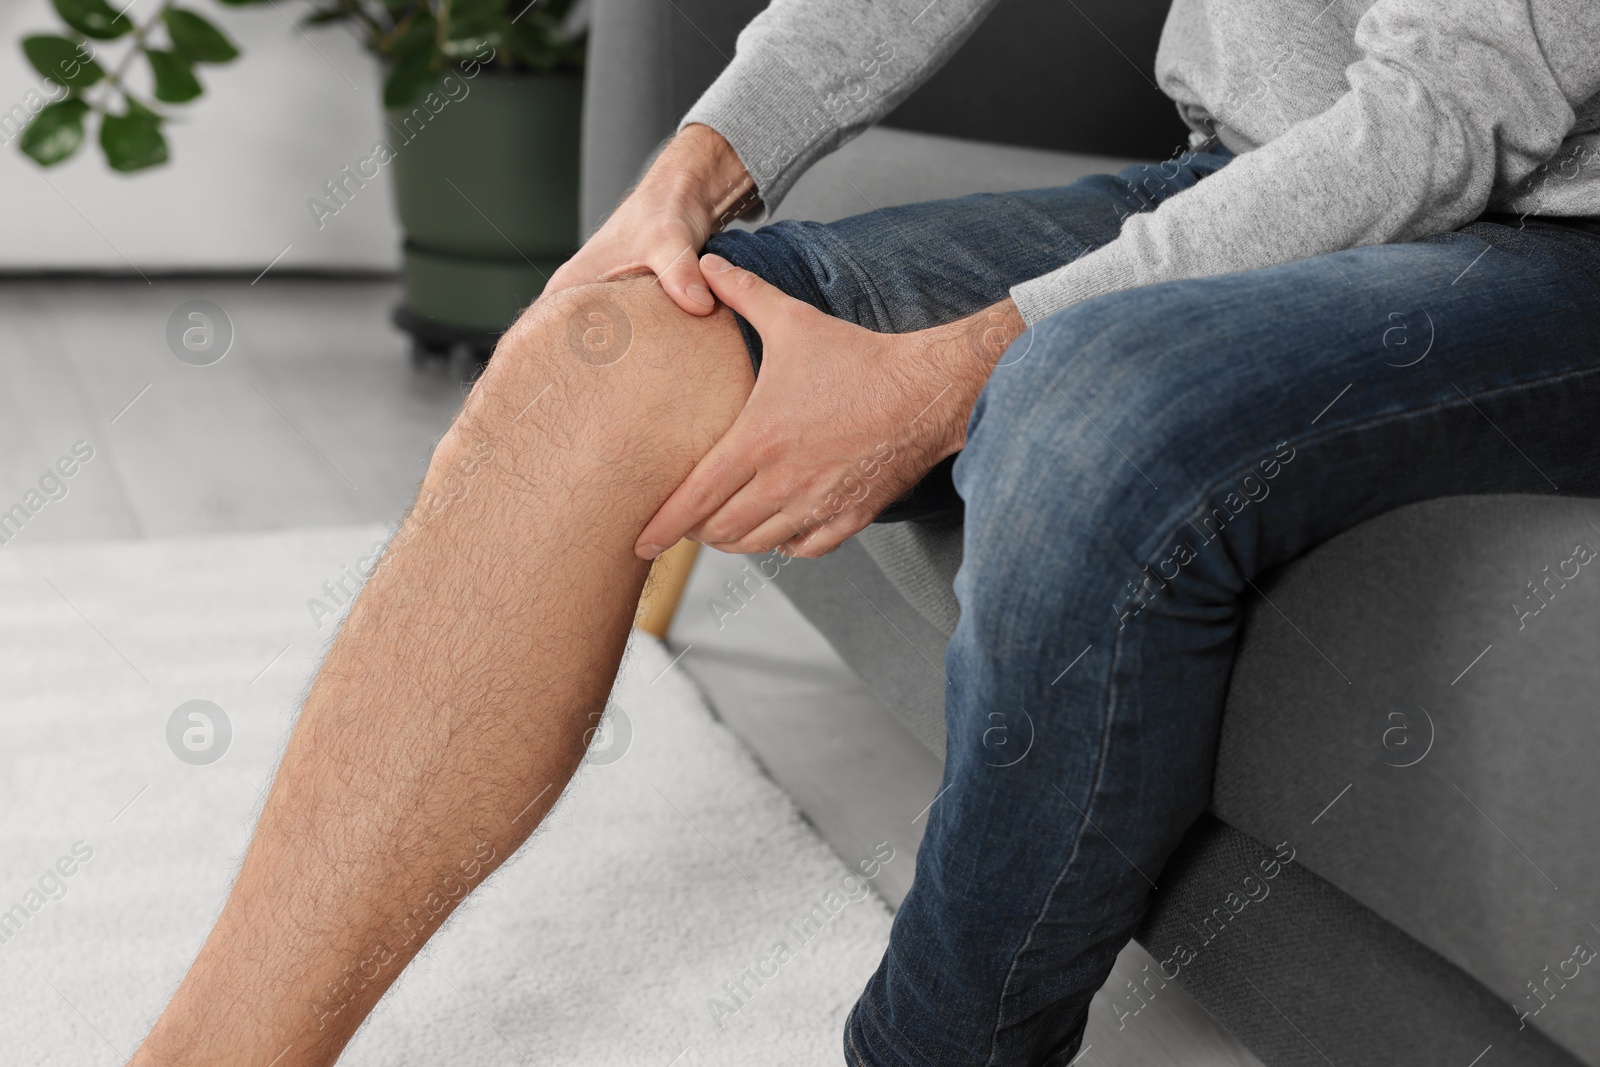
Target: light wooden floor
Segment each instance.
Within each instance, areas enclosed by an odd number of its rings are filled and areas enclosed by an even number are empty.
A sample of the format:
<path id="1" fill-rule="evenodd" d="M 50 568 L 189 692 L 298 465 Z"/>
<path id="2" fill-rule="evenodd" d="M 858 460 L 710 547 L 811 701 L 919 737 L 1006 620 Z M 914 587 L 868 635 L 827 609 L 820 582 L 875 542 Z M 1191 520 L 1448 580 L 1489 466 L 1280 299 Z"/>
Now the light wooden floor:
<path id="1" fill-rule="evenodd" d="M 411 373 L 403 340 L 386 321 L 397 291 L 390 282 L 265 281 L 258 283 L 209 281 L 0 283 L 0 479 L 0 499 L 8 506 L 78 439 L 88 441 L 97 454 L 72 481 L 69 497 L 45 507 L 18 539 L 141 537 L 394 520 L 412 497 L 429 453 L 462 399 L 458 381 Z M 181 363 L 167 347 L 166 322 L 174 308 L 191 299 L 209 299 L 226 311 L 236 330 L 231 352 L 211 367 Z"/>
<path id="2" fill-rule="evenodd" d="M 15 538 L 19 541 L 154 537 L 396 520 L 410 501 L 429 454 L 462 399 L 459 373 L 417 373 L 408 363 L 406 342 L 387 322 L 399 291 L 393 282 L 269 278 L 258 283 L 224 280 L 0 281 L 0 510 L 8 508 L 80 440 L 91 444 L 95 456 L 71 479 L 67 496 L 46 505 Z M 938 789 L 938 763 L 872 698 L 811 626 L 771 586 L 720 628 L 705 605 L 738 566 L 737 559 L 704 552 L 671 635 L 680 663 L 840 857 L 852 864 L 886 840 L 898 853 L 877 882 L 892 905 L 909 887 L 924 809 Z M 1151 960 L 1131 945 L 1093 1008 L 1083 1067 L 1250 1067 L 1258 1063 L 1171 983 L 1120 1028 L 1111 1001 L 1136 1004 L 1123 986 Z M 175 308 L 193 298 L 210 300 L 225 310 L 237 334 L 231 352 L 213 367 L 186 366 L 167 349 L 166 322 Z"/>

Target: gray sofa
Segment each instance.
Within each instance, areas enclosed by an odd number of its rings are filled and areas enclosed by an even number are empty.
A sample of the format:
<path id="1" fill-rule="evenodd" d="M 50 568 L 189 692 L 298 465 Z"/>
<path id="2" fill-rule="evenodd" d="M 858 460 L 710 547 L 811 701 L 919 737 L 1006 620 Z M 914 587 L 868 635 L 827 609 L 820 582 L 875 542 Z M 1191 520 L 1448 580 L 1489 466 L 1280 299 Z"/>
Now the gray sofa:
<path id="1" fill-rule="evenodd" d="M 1137 940 L 1158 960 L 1183 960 L 1176 980 L 1266 1064 L 1600 1065 L 1600 943 L 1600 856 L 1596 856 L 1600 742 L 1600 575 L 1572 562 L 1578 543 L 1600 551 L 1600 503 L 1554 496 L 1460 497 L 1406 507 L 1361 525 L 1264 579 L 1249 610 L 1227 702 L 1212 805 L 1157 880 L 1161 888 Z M 1172 106 L 1149 83 L 1164 2 L 1006 0 L 945 68 L 895 114 L 803 178 L 778 217 L 839 218 L 880 206 L 971 192 L 1059 184 L 1130 159 L 1164 159 L 1183 136 Z M 826 559 L 785 567 L 780 587 L 922 743 L 943 756 L 942 687 L 925 662 L 940 657 L 958 613 L 950 584 L 961 557 L 961 530 L 875 526 Z M 612 205 L 683 112 L 733 53 L 736 32 L 761 4 L 738 0 L 596 0 L 583 141 L 584 217 L 592 227 Z M 1294 851 L 1262 900 L 1240 904 L 1242 880 L 1285 844 Z M 1511 442 L 1535 461 L 1554 440 Z"/>

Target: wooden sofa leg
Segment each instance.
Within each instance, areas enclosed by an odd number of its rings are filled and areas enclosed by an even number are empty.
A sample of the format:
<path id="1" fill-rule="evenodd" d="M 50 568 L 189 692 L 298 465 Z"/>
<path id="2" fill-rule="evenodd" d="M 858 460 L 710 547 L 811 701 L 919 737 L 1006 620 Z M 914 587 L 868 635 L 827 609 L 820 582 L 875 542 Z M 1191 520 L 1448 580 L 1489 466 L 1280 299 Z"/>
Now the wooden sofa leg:
<path id="1" fill-rule="evenodd" d="M 659 639 L 665 639 L 698 555 L 700 544 L 683 539 L 655 560 L 645 587 L 636 616 L 636 626 Z"/>

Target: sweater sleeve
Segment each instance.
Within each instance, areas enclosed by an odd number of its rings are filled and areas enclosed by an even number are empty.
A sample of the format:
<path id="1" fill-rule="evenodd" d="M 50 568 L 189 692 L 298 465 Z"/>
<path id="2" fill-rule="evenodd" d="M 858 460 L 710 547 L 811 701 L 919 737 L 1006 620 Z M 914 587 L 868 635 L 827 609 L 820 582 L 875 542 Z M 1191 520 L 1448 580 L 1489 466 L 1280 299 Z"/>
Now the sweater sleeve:
<path id="1" fill-rule="evenodd" d="M 775 0 L 740 32 L 733 61 L 688 112 L 678 127 L 698 122 L 714 129 L 730 143 L 756 184 L 768 211 L 776 207 L 803 171 L 887 114 L 951 56 L 998 0 Z"/>
<path id="2" fill-rule="evenodd" d="M 1284 133 L 1149 212 L 1128 215 L 1117 238 L 1061 268 L 1013 287 L 1011 294 L 1028 324 L 1092 296 L 1159 282 L 1250 270 L 1362 245 L 1411 240 L 1457 228 L 1483 213 L 1496 189 L 1537 182 L 1539 169 L 1556 154 L 1575 122 L 1574 108 L 1600 91 L 1600 16 L 1591 0 L 1377 0 L 1355 27 L 1359 58 L 1344 71 L 1350 89 L 1326 111 L 1291 126 Z"/>

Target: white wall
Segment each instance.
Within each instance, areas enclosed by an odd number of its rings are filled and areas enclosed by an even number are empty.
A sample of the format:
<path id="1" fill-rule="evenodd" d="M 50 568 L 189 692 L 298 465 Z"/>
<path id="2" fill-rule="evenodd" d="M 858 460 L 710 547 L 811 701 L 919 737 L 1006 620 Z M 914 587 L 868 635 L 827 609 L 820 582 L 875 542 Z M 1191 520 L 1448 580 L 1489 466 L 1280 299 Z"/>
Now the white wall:
<path id="1" fill-rule="evenodd" d="M 105 165 L 97 143 L 87 143 L 74 160 L 45 171 L 21 154 L 14 140 L 0 146 L 0 271 L 39 268 L 133 271 L 200 269 L 260 270 L 288 246 L 279 267 L 393 269 L 398 263 L 399 234 L 388 182 L 372 182 L 319 232 L 307 203 L 342 165 L 366 155 L 382 134 L 378 68 L 343 27 L 299 32 L 284 16 L 298 20 L 310 7 L 302 0 L 281 0 L 259 7 L 232 8 L 206 0 L 186 0 L 232 36 L 245 54 L 229 65 L 200 68 L 207 91 L 198 103 L 173 108 L 179 117 L 166 128 L 173 159 L 168 165 L 133 175 L 118 175 Z M 53 32 L 61 24 L 46 0 L 3 0 L 0 4 L 0 112 L 20 102 L 42 83 L 16 44 L 28 32 Z M 129 15 L 142 21 L 157 0 L 135 0 Z M 126 45 L 104 41 L 101 57 L 119 57 Z"/>

